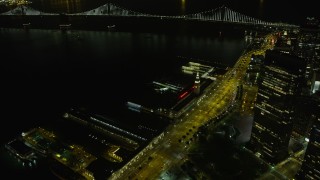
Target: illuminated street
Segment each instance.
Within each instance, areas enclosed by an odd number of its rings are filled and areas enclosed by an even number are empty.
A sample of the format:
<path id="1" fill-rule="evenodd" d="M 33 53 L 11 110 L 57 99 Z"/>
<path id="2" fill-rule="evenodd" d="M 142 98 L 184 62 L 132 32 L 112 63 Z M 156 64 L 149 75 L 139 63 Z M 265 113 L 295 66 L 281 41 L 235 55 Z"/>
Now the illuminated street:
<path id="1" fill-rule="evenodd" d="M 260 180 L 275 179 L 275 178 L 280 179 L 293 179 L 295 178 L 295 174 L 297 173 L 301 166 L 301 163 L 298 159 L 304 156 L 305 150 L 301 150 L 293 155 L 287 159 L 286 159 L 270 169 L 270 171 L 264 174 L 259 178 Z"/>
<path id="2" fill-rule="evenodd" d="M 160 175 L 162 171 L 169 169 L 172 165 L 181 161 L 184 159 L 185 155 L 188 151 L 189 145 L 194 140 L 193 136 L 197 130 L 197 128 L 206 123 L 211 119 L 216 118 L 223 113 L 227 112 L 229 107 L 234 104 L 237 87 L 241 83 L 242 79 L 246 72 L 247 67 L 251 59 L 251 54 L 258 54 L 263 55 L 266 49 L 270 49 L 274 45 L 270 43 L 274 35 L 268 35 L 266 38 L 265 44 L 258 50 L 249 51 L 241 56 L 233 68 L 232 68 L 225 74 L 221 80 L 218 80 L 207 88 L 201 96 L 203 100 L 186 112 L 184 113 L 182 118 L 176 119 L 176 123 L 169 126 L 165 132 L 158 137 L 154 139 L 153 143 L 150 144 L 124 167 L 112 175 L 110 179 L 124 179 L 128 178 L 133 179 L 155 179 Z"/>

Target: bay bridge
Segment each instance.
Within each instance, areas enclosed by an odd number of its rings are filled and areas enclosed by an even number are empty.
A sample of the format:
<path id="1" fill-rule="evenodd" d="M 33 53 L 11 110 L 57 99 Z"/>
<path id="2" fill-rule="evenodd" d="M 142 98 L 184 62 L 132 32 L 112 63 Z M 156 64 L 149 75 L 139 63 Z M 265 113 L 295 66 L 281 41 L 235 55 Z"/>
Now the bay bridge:
<path id="1" fill-rule="evenodd" d="M 158 15 L 152 14 L 148 14 L 134 11 L 124 8 L 112 3 L 108 3 L 91 10 L 78 13 L 69 13 L 64 15 L 71 16 L 98 16 L 121 17 L 134 17 L 155 18 L 163 20 L 164 19 L 175 19 L 188 20 L 208 22 L 216 22 L 229 23 L 243 25 L 252 25 L 273 27 L 286 28 L 294 28 L 299 27 L 296 25 L 278 22 L 269 22 L 265 21 L 242 14 L 231 9 L 225 6 L 218 7 L 214 9 L 202 12 L 190 14 L 173 16 Z M 39 15 L 44 16 L 48 16 L 61 15 L 58 13 L 48 13 L 37 10 L 27 5 L 19 5 L 14 9 L 0 14 L 0 15 L 4 16 L 20 15 L 34 16 Z"/>

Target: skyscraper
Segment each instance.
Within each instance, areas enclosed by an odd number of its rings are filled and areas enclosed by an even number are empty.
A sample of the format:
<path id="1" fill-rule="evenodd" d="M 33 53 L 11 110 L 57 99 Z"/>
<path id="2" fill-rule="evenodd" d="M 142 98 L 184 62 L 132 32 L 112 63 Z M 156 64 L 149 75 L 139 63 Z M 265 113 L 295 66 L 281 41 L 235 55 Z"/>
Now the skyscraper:
<path id="1" fill-rule="evenodd" d="M 271 164 L 276 164 L 288 156 L 288 146 L 293 126 L 293 110 L 291 101 L 293 96 L 301 94 L 304 81 L 304 75 L 306 64 L 304 60 L 296 56 L 291 55 L 272 50 L 268 50 L 266 53 L 265 60 L 261 74 L 261 78 L 258 83 L 259 88 L 256 103 L 254 110 L 254 119 L 249 147 L 267 162 Z"/>
<path id="2" fill-rule="evenodd" d="M 319 170 L 320 164 L 320 114 L 318 110 L 317 118 L 310 134 L 310 139 L 307 148 L 301 168 L 297 175 L 297 179 L 320 179 L 320 168 Z M 318 105 L 318 109 L 320 109 L 320 105 Z"/>
<path id="3" fill-rule="evenodd" d="M 294 113 L 293 130 L 292 137 L 293 137 L 297 140 L 304 142 L 305 138 L 309 138 L 311 129 L 312 129 L 312 126 L 318 115 L 317 114 L 319 110 L 318 104 L 318 100 L 314 97 L 310 96 L 298 96 L 294 98 L 293 102 L 294 106 L 293 109 Z"/>

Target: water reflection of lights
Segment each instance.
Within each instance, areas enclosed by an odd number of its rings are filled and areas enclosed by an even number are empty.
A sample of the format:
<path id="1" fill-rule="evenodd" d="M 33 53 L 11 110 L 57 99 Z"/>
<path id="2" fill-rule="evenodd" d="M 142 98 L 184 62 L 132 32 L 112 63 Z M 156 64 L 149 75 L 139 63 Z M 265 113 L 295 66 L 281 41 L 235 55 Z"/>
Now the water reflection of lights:
<path id="1" fill-rule="evenodd" d="M 181 13 L 184 14 L 185 12 L 186 4 L 186 0 L 181 0 Z"/>

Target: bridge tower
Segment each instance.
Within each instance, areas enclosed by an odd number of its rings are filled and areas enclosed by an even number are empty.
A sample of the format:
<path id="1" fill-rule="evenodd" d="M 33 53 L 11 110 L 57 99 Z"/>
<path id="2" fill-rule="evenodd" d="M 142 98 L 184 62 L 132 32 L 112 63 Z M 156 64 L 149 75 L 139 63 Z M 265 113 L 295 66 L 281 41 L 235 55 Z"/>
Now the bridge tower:
<path id="1" fill-rule="evenodd" d="M 194 85 L 194 93 L 197 95 L 201 94 L 200 93 L 200 81 L 199 72 L 197 72 L 197 73 Z"/>

